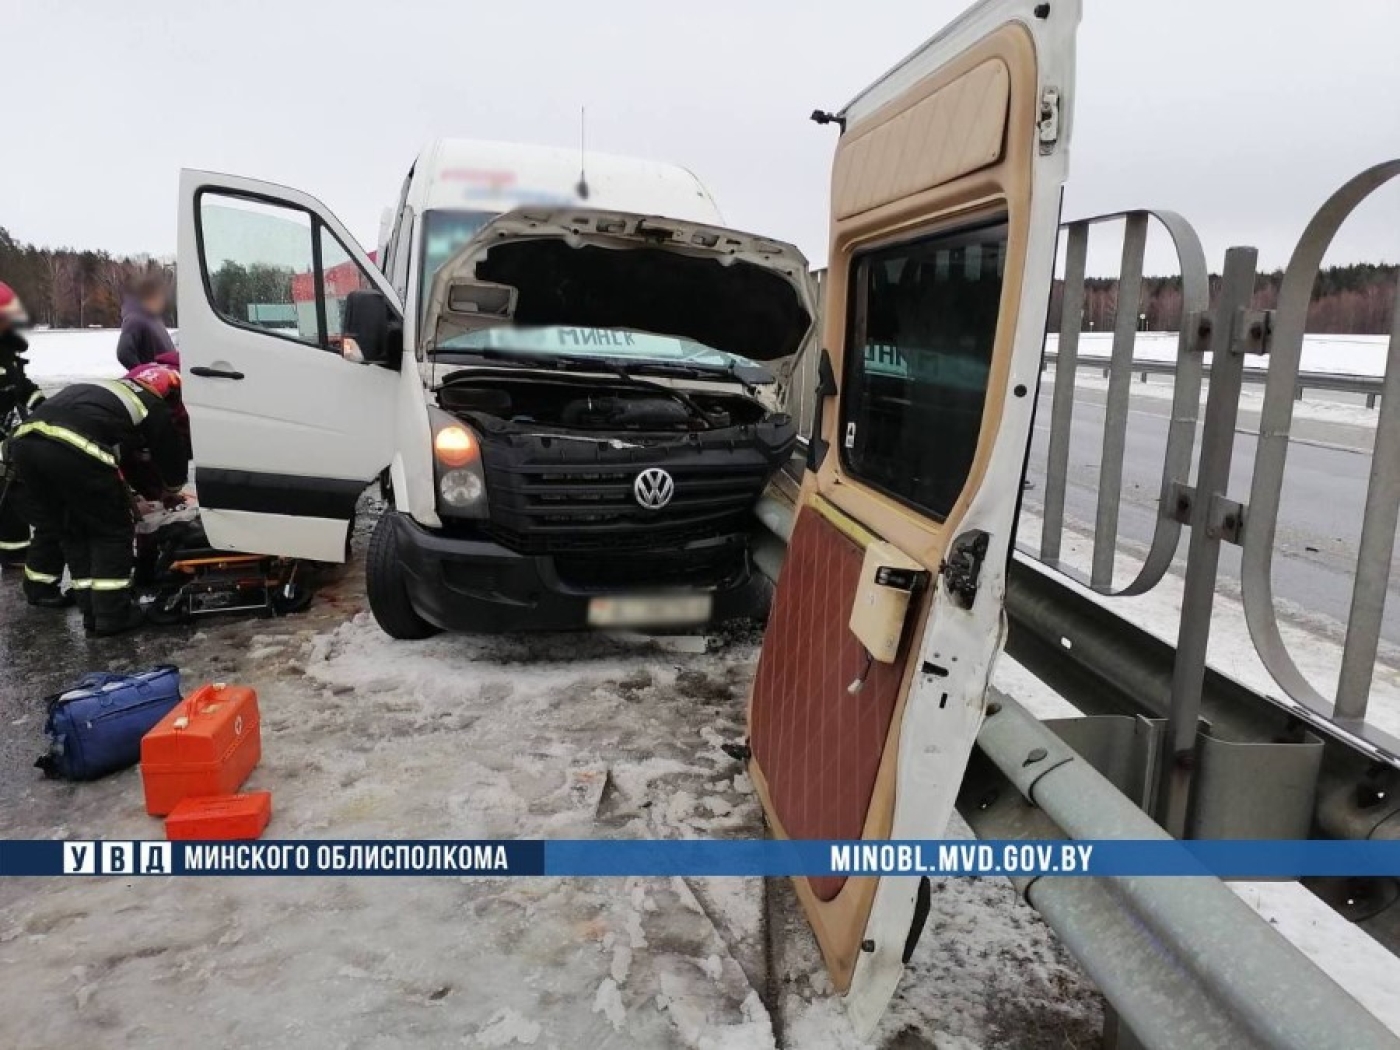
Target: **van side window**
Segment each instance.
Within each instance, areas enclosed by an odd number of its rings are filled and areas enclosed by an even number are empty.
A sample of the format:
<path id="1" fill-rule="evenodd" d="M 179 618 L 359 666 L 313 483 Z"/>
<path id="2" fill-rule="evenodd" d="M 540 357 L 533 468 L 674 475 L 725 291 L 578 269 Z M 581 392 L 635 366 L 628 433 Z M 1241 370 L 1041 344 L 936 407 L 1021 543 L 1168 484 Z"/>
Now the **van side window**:
<path id="1" fill-rule="evenodd" d="M 334 235 L 309 213 L 292 205 L 210 190 L 200 193 L 197 210 L 201 266 L 211 306 L 223 320 L 240 327 L 248 327 L 313 347 L 339 352 L 341 316 L 344 298 L 349 292 L 374 286 Z"/>
<path id="2" fill-rule="evenodd" d="M 385 257 L 379 260 L 380 267 L 389 278 L 392 286 L 399 296 L 401 301 L 407 304 L 407 288 L 408 254 L 406 249 L 411 242 L 413 211 L 406 205 L 416 166 L 408 172 L 403 182 L 395 213 L 394 222 L 389 242 L 385 249 Z"/>
<path id="3" fill-rule="evenodd" d="M 853 261 L 849 293 L 852 297 L 838 441 L 845 470 L 875 488 L 943 521 L 965 485 L 977 449 L 995 340 L 1007 246 L 1007 226 L 1000 223 L 935 236 L 858 255 Z"/>
<path id="4" fill-rule="evenodd" d="M 386 272 L 394 289 L 402 301 L 407 305 L 408 275 L 410 254 L 408 248 L 412 241 L 412 232 L 414 217 L 413 211 L 405 205 L 401 211 L 397 219 L 386 262 Z"/>

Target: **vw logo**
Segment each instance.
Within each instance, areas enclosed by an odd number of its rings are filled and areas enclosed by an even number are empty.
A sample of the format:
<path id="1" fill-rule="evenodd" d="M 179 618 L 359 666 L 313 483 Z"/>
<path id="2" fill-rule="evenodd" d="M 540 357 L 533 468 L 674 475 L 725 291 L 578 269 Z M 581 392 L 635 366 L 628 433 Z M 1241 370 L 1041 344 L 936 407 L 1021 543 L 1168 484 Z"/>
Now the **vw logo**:
<path id="1" fill-rule="evenodd" d="M 648 468 L 637 475 L 633 485 L 635 499 L 640 506 L 649 510 L 660 510 L 670 502 L 674 494 L 675 486 L 672 476 L 662 468 Z"/>

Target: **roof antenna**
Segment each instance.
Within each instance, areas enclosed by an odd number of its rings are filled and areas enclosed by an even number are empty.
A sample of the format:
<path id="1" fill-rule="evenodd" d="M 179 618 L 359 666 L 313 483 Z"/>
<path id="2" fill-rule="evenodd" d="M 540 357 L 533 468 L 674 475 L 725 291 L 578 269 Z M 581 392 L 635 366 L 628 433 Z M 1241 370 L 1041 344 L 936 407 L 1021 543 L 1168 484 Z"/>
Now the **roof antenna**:
<path id="1" fill-rule="evenodd" d="M 586 106 L 582 106 L 580 112 L 580 174 L 576 189 L 578 197 L 582 200 L 587 200 L 590 194 L 590 190 L 586 176 Z"/>

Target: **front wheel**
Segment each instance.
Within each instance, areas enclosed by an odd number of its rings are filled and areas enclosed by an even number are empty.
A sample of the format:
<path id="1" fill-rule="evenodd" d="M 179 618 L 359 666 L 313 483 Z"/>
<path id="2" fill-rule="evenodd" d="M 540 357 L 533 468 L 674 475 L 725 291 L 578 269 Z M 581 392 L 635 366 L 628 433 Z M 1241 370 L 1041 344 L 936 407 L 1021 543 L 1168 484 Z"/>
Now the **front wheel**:
<path id="1" fill-rule="evenodd" d="M 383 631 L 395 639 L 408 640 L 424 639 L 438 633 L 439 629 L 422 618 L 412 607 L 399 564 L 395 532 L 390 513 L 386 512 L 377 520 L 369 545 L 366 558 L 366 580 L 368 601 L 374 618 Z"/>

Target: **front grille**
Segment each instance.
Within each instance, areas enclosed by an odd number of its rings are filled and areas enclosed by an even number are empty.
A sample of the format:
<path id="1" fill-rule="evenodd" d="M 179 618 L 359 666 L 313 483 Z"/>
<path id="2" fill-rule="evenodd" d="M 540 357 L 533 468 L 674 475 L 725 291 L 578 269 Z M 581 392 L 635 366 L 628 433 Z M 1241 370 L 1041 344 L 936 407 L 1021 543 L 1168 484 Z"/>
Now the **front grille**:
<path id="1" fill-rule="evenodd" d="M 746 550 L 743 544 L 727 543 L 684 552 L 636 555 L 617 559 L 565 555 L 554 558 L 554 567 L 562 583 L 576 590 L 598 592 L 682 588 L 722 588 L 742 581 L 747 570 Z"/>
<path id="2" fill-rule="evenodd" d="M 598 463 L 525 463 L 494 470 L 488 461 L 487 477 L 491 519 L 485 530 L 508 547 L 530 553 L 670 547 L 696 539 L 740 531 L 773 470 L 760 454 L 738 450 L 694 457 L 698 462 L 672 462 L 656 456 L 624 466 Z M 634 498 L 633 486 L 638 473 L 650 466 L 660 466 L 671 474 L 675 484 L 672 500 L 660 510 L 643 509 Z"/>

